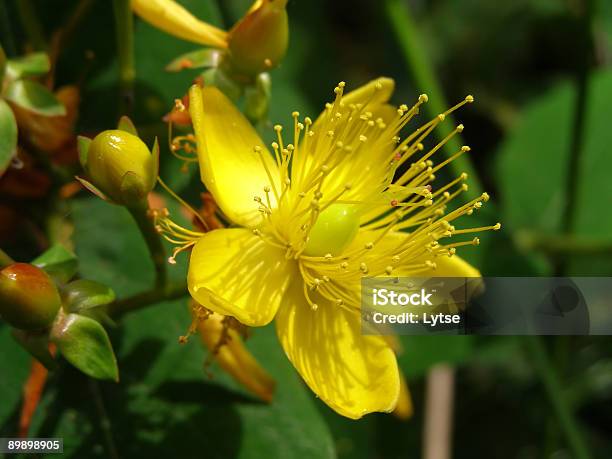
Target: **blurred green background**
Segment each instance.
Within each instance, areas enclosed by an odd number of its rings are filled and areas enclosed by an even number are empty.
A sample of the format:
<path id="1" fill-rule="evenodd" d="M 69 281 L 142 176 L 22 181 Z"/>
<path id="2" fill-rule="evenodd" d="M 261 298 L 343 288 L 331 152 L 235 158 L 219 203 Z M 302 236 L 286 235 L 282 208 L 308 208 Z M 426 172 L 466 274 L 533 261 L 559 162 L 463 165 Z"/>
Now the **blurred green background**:
<path id="1" fill-rule="evenodd" d="M 478 178 L 493 199 L 478 218 L 484 224 L 503 223 L 502 231 L 482 235 L 482 244 L 460 252 L 486 275 L 612 275 L 612 70 L 612 1 L 579 0 L 413 0 L 356 1 L 292 0 L 288 4 L 291 32 L 290 50 L 281 67 L 273 71 L 270 123 L 287 123 L 293 110 L 316 117 L 339 80 L 354 88 L 381 74 L 396 79 L 395 103 L 411 103 L 423 92 L 430 94 L 431 105 L 447 107 L 473 93 L 477 102 L 459 111 L 454 120 L 466 126 L 462 140 L 473 148 L 470 157 Z M 356 422 L 336 416 L 305 387 L 281 351 L 271 327 L 255 331 L 247 344 L 279 383 L 273 404 L 260 404 L 213 364 L 209 379 L 202 366 L 206 355 L 197 339 L 178 345 L 190 322 L 185 299 L 156 305 L 129 316 L 110 334 L 119 359 L 121 384 L 93 382 L 66 365 L 51 376 L 30 432 L 35 437 L 64 437 L 65 454 L 70 457 L 299 458 L 400 458 L 422 457 L 426 375 L 432 366 L 444 362 L 456 369 L 452 450 L 454 458 L 612 458 L 612 340 L 608 337 L 558 337 L 535 343 L 520 337 L 402 337 L 401 367 L 409 379 L 415 410 L 412 420 L 402 422 L 389 415 L 375 414 Z M 43 48 L 55 31 L 65 26 L 79 6 L 84 10 L 62 47 L 56 71 L 56 85 L 78 84 L 82 92 L 77 132 L 92 134 L 114 126 L 120 113 L 117 57 L 111 2 L 64 0 L 2 0 L 0 38 L 8 56 Z M 153 272 L 143 241 L 125 210 L 82 194 L 62 206 L 61 219 L 70 222 L 81 275 L 111 285 L 121 297 L 147 289 Z M 198 48 L 135 20 L 136 80 L 133 119 L 149 143 L 158 135 L 166 146 L 166 126 L 160 119 L 187 90 L 197 70 L 168 74 L 163 67 L 179 54 Z M 30 358 L 11 338 L 7 327 L 0 323 L 0 437 L 15 435 L 22 387 L 29 371 Z M 18 205 L 25 220 L 19 231 L 3 234 L 0 243 L 15 259 L 28 260 L 45 249 L 44 229 L 50 204 L 46 198 L 0 196 L 2 205 Z M 198 17 L 227 29 L 249 8 L 250 0 L 180 0 Z M 165 147 L 162 151 L 162 177 L 180 194 L 196 205 L 202 188 L 195 167 L 184 173 Z M 185 274 L 186 260 L 184 255 L 171 271 L 176 279 Z M 554 404 L 571 415 L 569 431 Z M 538 358 L 542 346 L 549 359 Z M 578 435 L 578 450 L 571 435 Z"/>

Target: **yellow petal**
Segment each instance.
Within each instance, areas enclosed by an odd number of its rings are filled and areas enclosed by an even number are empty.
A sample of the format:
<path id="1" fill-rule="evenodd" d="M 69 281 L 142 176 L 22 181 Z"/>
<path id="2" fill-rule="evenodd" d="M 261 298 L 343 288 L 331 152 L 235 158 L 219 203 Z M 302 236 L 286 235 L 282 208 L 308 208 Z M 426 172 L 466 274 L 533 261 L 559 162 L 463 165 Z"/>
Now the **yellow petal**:
<path id="1" fill-rule="evenodd" d="M 215 230 L 205 234 L 192 249 L 188 274 L 188 286 L 191 296 L 198 302 L 214 312 L 234 317 L 244 324 L 251 326 L 264 326 L 273 319 L 295 268 L 292 262 L 286 260 L 283 251 L 264 242 L 247 229 L 236 228 Z"/>
<path id="2" fill-rule="evenodd" d="M 387 144 L 380 143 L 378 148 L 361 148 L 357 151 L 345 156 L 329 175 L 324 182 L 321 190 L 324 195 L 335 196 L 347 183 L 351 183 L 351 189 L 343 195 L 343 199 L 357 201 L 371 201 L 373 196 L 382 191 L 384 179 L 389 170 L 388 163 L 390 154 L 395 146 L 389 137 Z M 397 116 L 397 109 L 387 103 L 392 95 L 395 84 L 391 78 L 380 77 L 346 94 L 342 98 L 343 105 L 334 109 L 338 113 L 345 117 L 349 117 L 351 104 L 361 104 L 363 112 L 371 112 L 373 120 L 380 118 L 387 123 Z M 316 138 L 325 138 L 329 125 L 327 125 L 328 111 L 324 110 L 319 116 L 312 127 Z M 309 169 L 316 163 L 315 158 L 304 155 L 298 155 L 294 166 L 299 170 L 303 168 Z M 368 180 L 356 180 L 356 177 L 364 177 Z M 355 139 L 348 139 L 351 144 Z M 355 132 L 355 137 L 360 134 Z"/>
<path id="3" fill-rule="evenodd" d="M 220 29 L 197 19 L 188 11 L 175 1 L 171 0 L 132 0 L 131 3 L 133 11 L 146 21 L 155 27 L 181 39 L 200 44 L 220 48 L 227 48 L 227 33 Z"/>
<path id="4" fill-rule="evenodd" d="M 225 328 L 228 335 L 224 336 L 224 316 L 213 312 L 207 319 L 199 322 L 198 329 L 202 342 L 206 345 L 220 366 L 238 382 L 255 395 L 267 402 L 271 401 L 274 393 L 275 381 L 262 367 L 245 346 L 239 333 L 231 328 Z"/>
<path id="5" fill-rule="evenodd" d="M 357 419 L 370 412 L 391 412 L 395 407 L 398 399 L 400 383 L 396 359 L 393 352 L 381 336 L 366 336 L 361 334 L 359 315 L 345 310 L 328 302 L 321 301 L 317 309 L 313 311 L 303 297 L 300 280 L 293 284 L 282 307 L 277 314 L 276 322 L 277 334 L 288 357 L 308 385 L 323 401 L 340 414 L 353 419 Z"/>
<path id="6" fill-rule="evenodd" d="M 413 405 L 411 395 L 404 375 L 400 371 L 400 394 L 398 400 L 397 405 L 394 411 L 393 410 L 393 415 L 402 420 L 406 420 L 413 416 Z"/>
<path id="7" fill-rule="evenodd" d="M 254 200 L 255 195 L 265 200 L 264 187 L 270 187 L 274 190 L 279 190 L 277 166 L 255 130 L 247 120 L 221 91 L 214 87 L 209 86 L 204 88 L 194 85 L 190 91 L 190 112 L 197 140 L 201 178 L 221 209 L 233 222 L 245 227 L 254 227 L 260 224 L 262 219 L 258 204 Z M 256 146 L 263 148 L 260 154 L 253 152 Z M 275 204 L 274 193 L 270 192 L 273 207 Z"/>
<path id="8" fill-rule="evenodd" d="M 386 77 L 380 77 L 352 91 L 343 96 L 343 101 L 347 104 L 362 104 L 375 105 L 387 103 L 393 93 L 395 86 L 394 80 Z"/>

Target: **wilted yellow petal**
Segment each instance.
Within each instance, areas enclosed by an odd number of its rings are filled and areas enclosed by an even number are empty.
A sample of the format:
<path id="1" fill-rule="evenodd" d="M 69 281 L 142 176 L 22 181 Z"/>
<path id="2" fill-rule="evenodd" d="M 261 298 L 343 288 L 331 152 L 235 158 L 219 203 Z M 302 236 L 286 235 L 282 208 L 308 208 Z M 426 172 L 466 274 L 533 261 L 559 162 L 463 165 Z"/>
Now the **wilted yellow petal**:
<path id="1" fill-rule="evenodd" d="M 399 376 L 395 354 L 381 336 L 367 336 L 361 334 L 359 314 L 347 311 L 329 302 L 321 301 L 316 310 L 312 309 L 304 298 L 300 280 L 293 285 L 277 315 L 276 324 L 277 334 L 288 357 L 308 385 L 323 401 L 340 414 L 353 419 L 357 419 L 370 412 L 391 412 L 395 407 L 398 399 L 400 387 Z"/>
<path id="2" fill-rule="evenodd" d="M 208 86 L 204 88 L 194 85 L 190 91 L 190 112 L 197 140 L 201 178 L 223 212 L 234 222 L 242 226 L 254 227 L 260 224 L 262 220 L 259 204 L 253 200 L 255 196 L 261 197 L 266 203 L 264 189 L 269 186 L 271 205 L 275 206 L 274 190 L 279 190 L 277 166 L 255 130 L 247 120 L 224 94 L 216 88 Z M 261 154 L 254 151 L 255 147 L 261 148 Z"/>
<path id="3" fill-rule="evenodd" d="M 184 40 L 212 47 L 223 48 L 227 48 L 227 33 L 216 27 L 199 20 L 179 4 L 172 0 L 132 0 L 131 3 L 133 11 L 150 24 L 163 31 Z"/>
<path id="4" fill-rule="evenodd" d="M 266 402 L 271 402 L 275 387 L 275 381 L 262 367 L 246 347 L 237 331 L 226 327 L 223 322 L 225 318 L 223 315 L 213 313 L 198 324 L 198 330 L 202 341 L 208 348 L 221 367 L 248 390 Z"/>
<path id="5" fill-rule="evenodd" d="M 400 371 L 400 392 L 398 400 L 397 405 L 393 413 L 396 417 L 402 420 L 406 420 L 413 416 L 413 405 L 410 392 L 404 375 Z"/>
<path id="6" fill-rule="evenodd" d="M 248 230 L 236 228 L 232 229 L 220 229 L 205 233 L 192 249 L 188 274 L 188 287 L 191 295 L 196 301 L 217 313 L 233 316 L 244 324 L 251 326 L 264 326 L 272 320 L 280 304 L 292 273 L 291 269 L 293 265 L 285 259 L 284 251 L 268 244 Z"/>
<path id="7" fill-rule="evenodd" d="M 246 15 L 231 29 L 228 35 L 228 43 L 231 62 L 234 69 L 247 75 L 254 75 L 269 70 L 277 65 L 286 53 L 289 37 L 288 19 L 286 9 L 286 0 L 262 0 L 256 2 Z"/>

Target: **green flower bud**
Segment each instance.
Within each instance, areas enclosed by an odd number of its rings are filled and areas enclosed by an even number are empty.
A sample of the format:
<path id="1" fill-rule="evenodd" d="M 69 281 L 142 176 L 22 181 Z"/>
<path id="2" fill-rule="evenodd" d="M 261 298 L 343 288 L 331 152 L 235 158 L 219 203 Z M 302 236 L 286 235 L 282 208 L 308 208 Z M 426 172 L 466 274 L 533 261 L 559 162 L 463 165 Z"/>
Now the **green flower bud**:
<path id="1" fill-rule="evenodd" d="M 244 75 L 253 76 L 277 66 L 284 56 L 287 49 L 289 36 L 288 19 L 286 9 L 287 0 L 259 0 L 254 6 L 230 31 L 228 37 L 230 63 L 233 70 Z"/>
<path id="2" fill-rule="evenodd" d="M 6 267 L 0 271 L 0 317 L 14 327 L 25 330 L 41 330 L 49 327 L 54 320 L 61 306 L 61 300 L 58 290 L 50 276 L 41 269 L 27 263 L 15 263 Z"/>
<path id="3" fill-rule="evenodd" d="M 132 205 L 142 202 L 153 188 L 157 177 L 157 162 L 156 153 L 152 154 L 143 141 L 137 136 L 122 130 L 109 130 L 101 133 L 92 141 L 88 148 L 85 163 L 85 168 L 92 184 L 110 200 L 121 205 Z"/>

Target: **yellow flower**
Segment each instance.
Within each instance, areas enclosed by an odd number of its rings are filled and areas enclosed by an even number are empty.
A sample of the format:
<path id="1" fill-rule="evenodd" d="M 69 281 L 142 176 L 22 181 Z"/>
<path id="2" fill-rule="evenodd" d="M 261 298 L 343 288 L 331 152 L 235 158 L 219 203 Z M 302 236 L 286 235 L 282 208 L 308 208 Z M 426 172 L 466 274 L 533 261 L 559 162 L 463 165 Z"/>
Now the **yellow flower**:
<path id="1" fill-rule="evenodd" d="M 489 198 L 485 194 L 447 213 L 448 203 L 466 189 L 465 174 L 436 190 L 430 184 L 438 170 L 469 149 L 465 146 L 454 156 L 434 166 L 432 157 L 450 137 L 464 128 L 459 125 L 450 136 L 427 152 L 422 145 L 427 135 L 451 112 L 474 99 L 470 96 L 400 141 L 399 134 L 428 98 L 423 94 L 412 108 L 388 104 L 395 82 L 382 77 L 344 96 L 344 82 L 335 87 L 335 99 L 314 122 L 293 112 L 293 143 L 286 143 L 280 126 L 275 127 L 277 139 L 270 154 L 252 126 L 222 93 L 214 87 L 193 86 L 190 91 L 190 112 L 197 140 L 201 178 L 224 214 L 236 227 L 214 230 L 197 236 L 186 230 L 176 232 L 174 223 L 161 221 L 160 227 L 184 243 L 180 249 L 193 246 L 188 275 L 189 290 L 194 299 L 216 313 L 232 316 L 248 326 L 263 326 L 275 319 L 277 334 L 287 356 L 313 391 L 328 405 L 342 415 L 356 419 L 368 413 L 394 411 L 400 392 L 400 378 L 394 353 L 385 337 L 360 334 L 360 283 L 362 276 L 480 276 L 477 270 L 453 254 L 458 246 L 476 244 L 479 239 L 443 244 L 442 239 L 500 226 L 458 230 L 450 223 L 461 215 L 470 214 Z"/>

